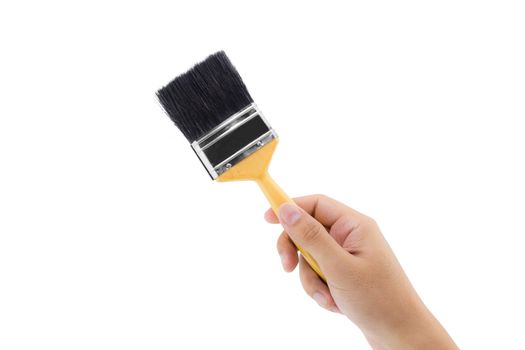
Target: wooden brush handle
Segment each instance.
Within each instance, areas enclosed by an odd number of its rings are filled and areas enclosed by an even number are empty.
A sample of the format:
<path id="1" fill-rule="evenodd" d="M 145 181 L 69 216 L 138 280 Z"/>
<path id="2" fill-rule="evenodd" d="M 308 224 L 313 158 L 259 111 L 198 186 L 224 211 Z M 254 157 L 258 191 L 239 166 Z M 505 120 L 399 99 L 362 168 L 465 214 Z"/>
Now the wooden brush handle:
<path id="1" fill-rule="evenodd" d="M 275 214 L 278 216 L 278 211 L 281 205 L 285 203 L 294 203 L 292 199 L 286 195 L 286 194 L 277 184 L 271 177 L 268 172 L 264 172 L 261 176 L 255 179 L 257 183 L 263 192 L 270 204 Z M 312 256 L 306 251 L 301 247 L 294 243 L 305 259 L 313 270 L 326 282 L 326 278 L 321 271 L 318 264 Z"/>
<path id="2" fill-rule="evenodd" d="M 278 211 L 281 205 L 285 203 L 294 203 L 292 199 L 286 195 L 284 191 L 279 187 L 269 175 L 267 170 L 277 144 L 278 140 L 274 139 L 259 150 L 249 156 L 218 177 L 216 181 L 223 182 L 230 181 L 253 180 L 257 182 L 270 203 L 274 212 L 278 217 Z M 314 258 L 300 246 L 296 245 L 297 248 L 314 271 L 326 282 L 326 280 Z"/>

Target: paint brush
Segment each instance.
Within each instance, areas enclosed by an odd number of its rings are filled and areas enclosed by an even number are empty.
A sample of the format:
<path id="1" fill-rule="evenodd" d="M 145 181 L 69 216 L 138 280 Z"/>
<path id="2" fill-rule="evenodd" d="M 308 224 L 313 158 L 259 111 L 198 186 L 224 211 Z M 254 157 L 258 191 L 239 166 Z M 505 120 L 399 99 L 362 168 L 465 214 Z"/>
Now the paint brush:
<path id="1" fill-rule="evenodd" d="M 293 202 L 268 174 L 268 167 L 278 142 L 278 136 L 251 97 L 239 74 L 224 52 L 220 51 L 210 56 L 183 74 L 177 77 L 156 93 L 165 111 L 191 144 L 193 150 L 213 180 L 221 181 L 232 181 L 251 180 L 257 183 L 265 195 L 276 215 L 281 204 Z M 297 246 L 302 255 L 316 273 L 324 280 L 325 279 L 317 263 L 309 253 Z"/>

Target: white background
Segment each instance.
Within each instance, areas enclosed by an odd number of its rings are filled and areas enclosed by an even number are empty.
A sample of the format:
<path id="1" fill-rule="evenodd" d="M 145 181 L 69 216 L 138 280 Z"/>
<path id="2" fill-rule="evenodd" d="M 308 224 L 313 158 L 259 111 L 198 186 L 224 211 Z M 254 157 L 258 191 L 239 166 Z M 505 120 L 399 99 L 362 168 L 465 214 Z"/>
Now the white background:
<path id="1" fill-rule="evenodd" d="M 525 303 L 523 240 L 524 224 L 525 11 L 520 1 L 386 1 L 350 2 L 266 1 L 256 4 L 245 1 L 138 2 L 2 1 L 0 13 L 0 349 L 369 349 L 358 329 L 342 316 L 323 311 L 303 293 L 296 274 L 284 274 L 274 247 L 279 227 L 266 225 L 261 217 L 268 204 L 252 183 L 212 183 L 186 141 L 156 103 L 155 90 L 212 52 L 224 49 L 236 65 L 256 101 L 282 137 L 272 165 L 273 175 L 292 196 L 325 192 L 376 219 L 421 296 L 463 349 L 522 349 Z"/>

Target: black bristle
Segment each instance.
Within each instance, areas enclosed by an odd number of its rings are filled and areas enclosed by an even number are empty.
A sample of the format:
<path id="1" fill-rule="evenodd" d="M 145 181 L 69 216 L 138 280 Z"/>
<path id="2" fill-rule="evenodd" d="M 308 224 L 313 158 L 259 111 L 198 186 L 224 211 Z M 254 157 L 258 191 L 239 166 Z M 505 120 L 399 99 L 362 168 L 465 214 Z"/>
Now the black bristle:
<path id="1" fill-rule="evenodd" d="M 203 61 L 197 64 L 187 72 L 179 76 L 157 92 L 159 100 L 166 112 L 190 143 L 200 138 L 226 119 L 239 111 L 253 102 L 251 97 L 239 74 L 224 52 L 220 51 L 210 56 Z"/>

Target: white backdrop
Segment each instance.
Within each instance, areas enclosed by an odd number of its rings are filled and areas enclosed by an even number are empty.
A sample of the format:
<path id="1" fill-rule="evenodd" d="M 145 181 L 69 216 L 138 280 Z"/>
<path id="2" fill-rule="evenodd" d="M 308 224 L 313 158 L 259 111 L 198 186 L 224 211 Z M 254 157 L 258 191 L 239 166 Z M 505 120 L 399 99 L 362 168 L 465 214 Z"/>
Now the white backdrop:
<path id="1" fill-rule="evenodd" d="M 241 73 L 254 98 L 282 138 L 271 168 L 274 176 L 292 196 L 325 192 L 376 219 L 421 296 L 463 349 L 523 349 L 524 281 L 524 222 L 525 12 L 521 1 L 413 1 L 351 2 L 265 1 L 257 5 L 244 1 L 132 2 L 10 1 L 0 3 L 0 349 L 369 349 L 365 340 L 348 319 L 322 310 L 303 293 L 296 274 L 284 274 L 274 247 L 280 229 L 265 224 L 261 216 L 268 205 L 253 183 L 212 183 L 184 138 L 160 108 L 154 94 L 158 88 L 212 52 L 223 48 Z"/>

